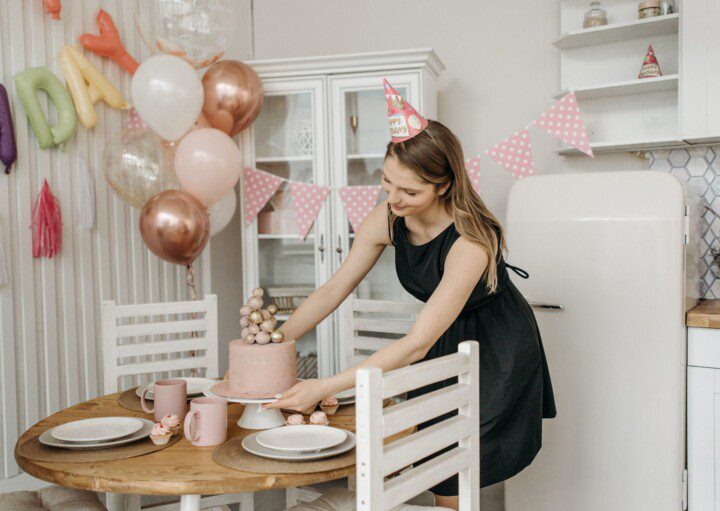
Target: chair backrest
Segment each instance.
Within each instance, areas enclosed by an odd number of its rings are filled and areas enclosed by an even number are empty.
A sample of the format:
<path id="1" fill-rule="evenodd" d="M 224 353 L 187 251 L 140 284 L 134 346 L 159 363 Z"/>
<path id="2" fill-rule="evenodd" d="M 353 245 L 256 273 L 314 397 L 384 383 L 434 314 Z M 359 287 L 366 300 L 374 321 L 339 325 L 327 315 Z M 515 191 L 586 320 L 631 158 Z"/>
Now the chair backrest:
<path id="1" fill-rule="evenodd" d="M 392 301 L 382 300 L 359 299 L 352 293 L 341 305 L 341 325 L 343 342 L 340 347 L 340 362 L 343 369 L 354 365 L 368 357 L 372 353 L 381 349 L 402 335 L 407 334 L 424 304 L 420 302 Z"/>
<path id="2" fill-rule="evenodd" d="M 455 474 L 459 474 L 459 511 L 479 511 L 480 463 L 479 344 L 475 341 L 466 341 L 460 344 L 458 353 L 416 364 L 382 374 L 379 368 L 362 368 L 356 372 L 356 400 L 357 465 L 356 486 L 358 511 L 379 511 L 391 509 Z M 458 376 L 457 383 L 386 408 L 382 406 L 383 399 Z M 457 409 L 458 414 L 431 426 L 383 445 L 384 439 Z M 425 463 L 405 470 L 401 474 L 386 481 L 384 477 L 395 473 L 455 443 L 457 446 Z"/>
<path id="3" fill-rule="evenodd" d="M 205 377 L 217 377 L 219 372 L 218 359 L 218 331 L 217 296 L 209 293 L 203 300 L 125 305 L 116 305 L 114 301 L 103 301 L 101 311 L 103 347 L 104 393 L 118 392 L 118 378 L 123 378 L 124 388 L 141 383 L 138 375 L 160 374 L 162 378 L 187 374 L 191 370 L 204 369 Z"/>

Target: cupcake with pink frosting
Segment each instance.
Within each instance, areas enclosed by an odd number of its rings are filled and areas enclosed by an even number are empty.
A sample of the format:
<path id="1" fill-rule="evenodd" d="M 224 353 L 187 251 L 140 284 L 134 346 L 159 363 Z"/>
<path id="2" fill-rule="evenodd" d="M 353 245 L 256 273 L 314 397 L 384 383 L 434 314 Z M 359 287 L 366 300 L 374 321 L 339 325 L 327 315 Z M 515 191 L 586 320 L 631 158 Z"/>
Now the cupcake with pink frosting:
<path id="1" fill-rule="evenodd" d="M 286 425 L 288 426 L 303 425 L 304 423 L 304 418 L 302 414 L 292 414 L 287 417 L 286 421 Z"/>
<path id="2" fill-rule="evenodd" d="M 169 441 L 172 435 L 171 430 L 166 426 L 161 423 L 155 423 L 151 431 L 150 436 L 152 442 L 156 445 L 166 445 Z"/>
<path id="3" fill-rule="evenodd" d="M 317 425 L 322 425 L 326 426 L 330 424 L 326 413 L 322 411 L 317 411 L 312 413 L 309 420 L 310 424 Z"/>
<path id="4" fill-rule="evenodd" d="M 339 406 L 338 399 L 334 396 L 330 396 L 325 398 L 321 401 L 320 406 L 323 412 L 324 412 L 328 415 L 333 415 L 337 410 Z"/>
<path id="5" fill-rule="evenodd" d="M 160 423 L 169 429 L 173 435 L 178 433 L 181 428 L 179 417 L 175 414 L 169 414 L 162 418 Z"/>

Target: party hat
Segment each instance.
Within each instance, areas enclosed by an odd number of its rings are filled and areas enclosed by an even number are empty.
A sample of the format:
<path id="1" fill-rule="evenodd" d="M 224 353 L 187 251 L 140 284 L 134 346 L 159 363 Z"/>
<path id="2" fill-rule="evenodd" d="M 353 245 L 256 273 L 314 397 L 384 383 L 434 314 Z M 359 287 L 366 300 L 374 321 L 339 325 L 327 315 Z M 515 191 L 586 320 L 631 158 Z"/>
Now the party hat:
<path id="1" fill-rule="evenodd" d="M 639 79 L 659 77 L 662 76 L 662 73 L 652 45 L 650 45 L 647 52 L 640 72 L 638 77 Z"/>
<path id="2" fill-rule="evenodd" d="M 404 142 L 408 140 L 424 130 L 429 122 L 417 112 L 389 83 L 386 79 L 383 79 L 386 98 L 388 106 L 388 114 L 392 143 Z"/>

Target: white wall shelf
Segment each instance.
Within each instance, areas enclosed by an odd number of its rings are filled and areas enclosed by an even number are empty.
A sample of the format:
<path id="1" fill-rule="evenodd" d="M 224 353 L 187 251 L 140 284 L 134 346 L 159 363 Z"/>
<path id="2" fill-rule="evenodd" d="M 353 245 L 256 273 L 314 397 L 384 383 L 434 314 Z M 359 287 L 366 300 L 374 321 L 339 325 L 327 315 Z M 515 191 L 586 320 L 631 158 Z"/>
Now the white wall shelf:
<path id="1" fill-rule="evenodd" d="M 680 53 L 686 51 L 680 43 L 680 24 L 685 22 L 685 2 L 676 2 L 680 10 L 673 14 L 638 20 L 638 0 L 607 0 L 603 2 L 610 24 L 586 29 L 580 28 L 589 4 L 587 0 L 560 0 L 560 28 L 562 35 L 552 43 L 560 50 L 560 90 L 553 96 L 558 99 L 571 90 L 577 96 L 591 147 L 595 153 L 627 152 L 684 146 L 680 116 L 679 97 L 684 88 L 680 84 L 683 77 L 680 64 Z M 664 76 L 642 79 L 637 78 L 649 45 L 654 49 Z M 560 155 L 575 156 L 584 153 L 562 144 L 555 152 Z"/>
<path id="2" fill-rule="evenodd" d="M 679 82 L 679 74 L 674 74 L 655 78 L 639 79 L 615 82 L 611 82 L 592 86 L 583 86 L 573 89 L 578 100 L 603 98 L 636 94 L 641 94 L 673 90 L 677 91 Z M 555 94 L 554 97 L 558 99 L 567 94 L 571 90 L 565 89 Z"/>
<path id="3" fill-rule="evenodd" d="M 567 50 L 584 47 L 615 43 L 634 39 L 649 38 L 656 36 L 677 33 L 679 25 L 679 13 L 640 20 L 634 20 L 597 27 L 578 30 L 566 33 L 553 41 L 553 45 L 561 50 Z"/>
<path id="4" fill-rule="evenodd" d="M 591 143 L 590 145 L 594 153 L 599 154 L 606 153 L 632 151 L 651 149 L 659 149 L 683 147 L 687 145 L 685 142 L 676 138 L 656 138 L 652 139 L 644 139 L 621 141 L 599 142 Z M 570 147 L 563 147 L 555 150 L 557 154 L 568 156 L 580 156 L 585 154 L 580 151 Z"/>

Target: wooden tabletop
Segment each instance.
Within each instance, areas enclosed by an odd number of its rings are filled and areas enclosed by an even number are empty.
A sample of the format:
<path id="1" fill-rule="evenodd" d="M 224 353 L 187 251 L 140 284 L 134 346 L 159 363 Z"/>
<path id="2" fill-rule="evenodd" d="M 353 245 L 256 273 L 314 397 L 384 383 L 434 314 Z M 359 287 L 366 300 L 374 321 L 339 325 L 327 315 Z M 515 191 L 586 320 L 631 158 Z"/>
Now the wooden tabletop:
<path id="1" fill-rule="evenodd" d="M 708 328 L 720 328 L 720 300 L 707 300 L 701 302 L 695 307 L 687 312 L 686 317 L 686 326 Z"/>
<path id="2" fill-rule="evenodd" d="M 336 470 L 305 474 L 263 474 L 237 471 L 217 464 L 212 460 L 213 447 L 194 447 L 183 437 L 177 443 L 163 450 L 137 457 L 113 461 L 86 463 L 53 463 L 28 460 L 15 453 L 15 457 L 20 467 L 34 477 L 64 486 L 100 492 L 151 494 L 164 495 L 202 494 L 223 494 L 291 487 L 343 478 L 355 472 L 354 466 Z M 51 427 L 71 421 L 100 416 L 121 416 L 140 417 L 152 419 L 151 415 L 124 409 L 117 404 L 119 393 L 85 402 L 59 412 L 37 423 L 20 437 L 18 445 Z M 242 429 L 235 425 L 244 407 L 240 404 L 231 403 L 228 410 L 228 439 L 238 436 L 245 436 L 255 431 Z M 354 431 L 355 414 L 330 418 L 331 425 Z"/>

